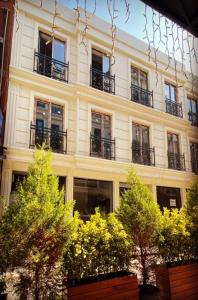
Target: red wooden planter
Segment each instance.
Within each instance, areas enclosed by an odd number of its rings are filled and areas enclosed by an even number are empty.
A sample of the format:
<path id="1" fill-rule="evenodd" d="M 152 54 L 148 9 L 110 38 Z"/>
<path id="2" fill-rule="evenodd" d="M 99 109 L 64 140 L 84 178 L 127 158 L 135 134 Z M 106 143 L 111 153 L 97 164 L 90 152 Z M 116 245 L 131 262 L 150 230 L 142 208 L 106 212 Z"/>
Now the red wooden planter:
<path id="1" fill-rule="evenodd" d="M 178 266 L 169 268 L 165 266 L 163 267 L 158 267 L 156 271 L 157 285 L 160 290 L 160 299 L 163 300 L 198 300 L 198 263 L 193 263 L 186 265 Z"/>
<path id="2" fill-rule="evenodd" d="M 96 282 L 68 288 L 68 300 L 139 300 L 139 293 L 137 280 L 137 276 L 133 275 L 127 275 L 125 276 L 119 277 L 111 279 L 107 279 L 100 281 Z"/>

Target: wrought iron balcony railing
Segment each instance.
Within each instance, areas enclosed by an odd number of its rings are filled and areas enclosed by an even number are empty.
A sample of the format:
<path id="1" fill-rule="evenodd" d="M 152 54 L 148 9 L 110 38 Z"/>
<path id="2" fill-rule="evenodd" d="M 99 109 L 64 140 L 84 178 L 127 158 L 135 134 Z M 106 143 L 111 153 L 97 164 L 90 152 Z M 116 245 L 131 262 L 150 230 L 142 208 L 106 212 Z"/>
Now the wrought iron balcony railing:
<path id="1" fill-rule="evenodd" d="M 184 171 L 186 170 L 185 165 L 185 157 L 183 153 L 183 155 L 170 152 L 168 152 L 168 168 L 178 170 Z"/>
<path id="2" fill-rule="evenodd" d="M 153 148 L 149 148 L 149 145 L 141 147 L 135 140 L 132 144 L 132 162 L 134 163 L 146 165 L 153 166 L 155 166 L 155 149 Z"/>
<path id="3" fill-rule="evenodd" d="M 153 91 L 149 91 L 138 86 L 133 84 L 131 84 L 131 101 L 133 101 L 149 107 L 153 107 Z"/>
<path id="4" fill-rule="evenodd" d="M 90 70 L 90 85 L 95 88 L 109 93 L 115 94 L 115 75 L 111 75 L 100 71 L 96 69 L 91 67 Z"/>
<path id="5" fill-rule="evenodd" d="M 190 149 L 191 155 L 191 164 L 192 172 L 194 172 L 197 176 L 198 174 L 198 148 L 196 146 L 192 145 L 191 145 Z"/>
<path id="6" fill-rule="evenodd" d="M 198 113 L 189 112 L 188 114 L 188 118 L 190 122 L 191 120 L 191 124 L 194 126 L 198 127 Z"/>
<path id="7" fill-rule="evenodd" d="M 52 128 L 38 127 L 35 125 L 31 123 L 30 128 L 30 148 L 39 147 L 37 146 L 42 146 L 43 143 L 47 146 L 52 149 L 53 153 L 54 152 L 65 154 L 67 153 L 67 131 L 62 131 L 56 130 Z"/>
<path id="8" fill-rule="evenodd" d="M 60 61 L 42 54 L 35 51 L 34 56 L 34 66 L 33 71 L 45 76 L 56 79 L 62 81 L 68 82 L 69 78 L 69 63 L 64 63 Z"/>
<path id="9" fill-rule="evenodd" d="M 166 104 L 166 112 L 173 115 L 178 117 L 183 118 L 183 116 L 182 103 L 179 103 L 166 98 L 165 102 Z"/>
<path id="10" fill-rule="evenodd" d="M 99 138 L 91 134 L 90 137 L 90 156 L 102 158 L 111 160 L 115 160 L 115 139 L 111 140 L 112 139 L 103 138 Z"/>

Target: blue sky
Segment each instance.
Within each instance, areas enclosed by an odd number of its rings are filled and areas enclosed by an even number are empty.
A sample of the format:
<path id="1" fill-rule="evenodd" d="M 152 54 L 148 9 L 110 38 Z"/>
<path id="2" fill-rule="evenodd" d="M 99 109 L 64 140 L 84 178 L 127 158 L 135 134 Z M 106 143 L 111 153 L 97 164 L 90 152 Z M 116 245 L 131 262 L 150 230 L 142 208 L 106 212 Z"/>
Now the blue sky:
<path id="1" fill-rule="evenodd" d="M 163 17 L 160 18 L 161 40 L 158 29 L 153 36 L 153 19 L 156 23 L 159 23 L 159 15 L 157 12 L 153 16 L 153 10 L 147 5 L 147 26 L 149 39 L 155 41 L 155 47 L 169 55 L 172 56 L 175 49 L 175 58 L 181 62 L 182 31 L 180 28 L 178 31 L 176 23 L 172 28 L 172 22 L 168 20 L 168 43 L 167 41 L 168 48 L 168 52 L 166 46 L 166 33 L 165 18 Z M 144 15 L 145 11 L 145 4 L 139 0 L 126 0 L 130 5 L 130 18 L 126 24 L 126 9 L 124 4 L 124 0 L 115 0 L 115 6 L 118 11 L 118 16 L 115 21 L 116 26 L 121 29 L 143 41 L 148 42 L 144 39 L 145 35 L 143 31 L 145 27 L 145 19 Z M 97 0 L 97 5 L 95 14 L 99 17 L 106 21 L 110 23 L 110 18 L 107 6 L 107 0 Z M 76 0 L 57 0 L 64 5 L 72 9 L 76 7 Z M 87 0 L 87 10 L 93 13 L 95 2 L 95 0 Z M 189 63 L 189 59 L 188 54 L 185 54 L 185 58 L 184 62 L 188 68 Z M 184 47 L 186 53 L 189 52 L 188 48 L 188 44 L 186 39 L 184 39 Z M 85 7 L 85 0 L 79 0 L 79 6 L 83 8 Z M 197 65 L 193 63 L 196 72 L 196 74 L 198 70 Z M 190 39 L 190 44 L 192 44 L 192 36 Z M 186 33 L 184 30 L 184 38 L 186 37 Z M 177 39 L 177 30 L 179 34 Z M 198 44 L 198 39 L 195 44 Z M 174 43 L 172 37 L 174 37 Z M 155 29 L 157 28 L 155 25 Z M 198 54 L 198 48 L 197 51 Z"/>
<path id="2" fill-rule="evenodd" d="M 131 14 L 129 19 L 127 23 L 124 22 L 126 21 L 125 8 L 124 1 L 120 0 L 115 0 L 116 6 L 117 11 L 118 9 L 118 17 L 116 20 L 116 26 L 121 29 L 135 36 L 140 39 L 143 39 L 144 34 L 143 31 L 144 26 L 145 22 L 144 15 L 143 17 L 145 7 L 144 3 L 138 0 L 129 0 L 130 6 L 130 10 Z M 110 22 L 110 17 L 108 11 L 107 4 L 106 0 L 97 0 L 97 6 L 95 14 L 99 17 L 103 19 L 108 22 Z M 76 7 L 76 1 L 74 0 L 60 0 L 58 1 L 72 9 Z M 91 12 L 93 12 L 94 8 L 94 0 L 87 0 L 87 9 Z M 79 2 L 80 6 L 84 8 L 85 2 L 84 0 L 79 0 Z"/>

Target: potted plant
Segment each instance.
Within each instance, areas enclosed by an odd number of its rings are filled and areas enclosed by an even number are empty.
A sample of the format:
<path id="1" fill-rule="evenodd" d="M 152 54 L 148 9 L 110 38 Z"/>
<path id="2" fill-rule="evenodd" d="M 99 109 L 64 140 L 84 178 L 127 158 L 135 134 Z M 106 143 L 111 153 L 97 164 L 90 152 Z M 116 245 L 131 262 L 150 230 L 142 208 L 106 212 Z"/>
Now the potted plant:
<path id="1" fill-rule="evenodd" d="M 156 277 L 157 285 L 160 290 L 160 299 L 187 299 L 189 300 L 194 299 L 198 299 L 198 290 L 197 286 L 198 270 L 198 263 L 194 259 L 194 255 L 192 252 L 190 231 L 189 233 L 188 228 L 188 220 L 185 211 L 183 210 L 178 211 L 177 209 L 170 211 L 166 208 L 162 217 L 162 227 L 161 236 L 159 240 L 159 251 L 163 260 L 163 265 L 159 265 L 156 269 Z"/>
<path id="2" fill-rule="evenodd" d="M 79 224 L 77 233 L 74 234 L 73 241 L 69 249 L 65 254 L 64 259 L 64 269 L 67 280 L 68 300 L 77 300 L 84 299 L 88 300 L 95 299 L 118 299 L 122 300 L 126 298 L 134 299 L 139 299 L 138 293 L 139 294 L 137 281 L 137 277 L 129 271 L 131 258 L 131 243 L 122 225 L 117 219 L 113 213 L 106 217 L 102 217 L 101 213 L 97 209 L 95 214 L 91 216 L 89 221 L 85 222 L 79 219 Z"/>
<path id="3" fill-rule="evenodd" d="M 65 205 L 64 200 L 64 190 L 59 191 L 58 178 L 53 174 L 51 164 L 51 153 L 43 149 L 35 151 L 33 164 L 30 165 L 27 177 L 18 187 L 16 201 L 8 207 L 2 217 L 0 224 L 0 250 L 2 245 L 3 253 L 6 259 L 9 253 L 9 259 L 10 269 L 14 269 L 16 282 L 14 284 L 15 290 L 21 299 L 31 298 L 36 300 L 45 299 L 55 299 L 51 295 L 62 295 L 62 278 L 61 265 L 64 253 L 71 239 L 72 235 L 75 230 L 75 217 L 72 216 L 73 206 L 73 201 L 68 201 Z"/>
<path id="4" fill-rule="evenodd" d="M 148 187 L 147 187 L 137 175 L 133 168 L 130 168 L 128 173 L 127 188 L 125 192 L 122 196 L 120 200 L 120 206 L 117 211 L 117 215 L 127 233 L 132 239 L 134 243 L 134 257 L 137 263 L 136 267 L 139 271 L 141 284 L 140 289 L 141 293 L 150 293 L 151 290 L 155 291 L 155 289 L 152 285 L 153 285 L 152 275 L 155 264 L 158 258 L 158 252 L 156 248 L 156 239 L 159 234 L 160 230 L 161 222 L 161 213 L 158 205 L 154 199 L 152 194 Z"/>

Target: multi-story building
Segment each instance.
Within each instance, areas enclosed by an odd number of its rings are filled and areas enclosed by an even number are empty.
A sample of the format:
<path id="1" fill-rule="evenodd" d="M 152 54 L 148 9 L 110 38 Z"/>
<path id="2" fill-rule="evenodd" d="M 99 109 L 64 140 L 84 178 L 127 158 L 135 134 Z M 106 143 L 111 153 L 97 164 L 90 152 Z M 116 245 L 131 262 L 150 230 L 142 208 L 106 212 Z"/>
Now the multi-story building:
<path id="1" fill-rule="evenodd" d="M 54 9 L 54 1 L 43 1 L 42 8 L 39 0 L 19 0 L 18 5 L 19 29 L 15 19 L 10 75 L 9 93 L 4 146 L 6 147 L 6 158 L 3 163 L 3 179 L 1 187 L 1 193 L 11 199 L 14 195 L 17 180 L 23 178 L 32 159 L 35 146 L 44 142 L 50 146 L 53 152 L 53 169 L 59 177 L 60 186 L 65 186 L 65 199 L 76 199 L 76 207 L 84 217 L 93 212 L 95 207 L 100 206 L 106 213 L 119 206 L 119 197 L 126 186 L 126 177 L 128 168 L 132 163 L 139 174 L 151 190 L 161 207 L 181 207 L 185 200 L 186 192 L 193 180 L 197 180 L 198 170 L 198 110 L 196 92 L 192 93 L 191 83 L 178 69 L 177 82 L 173 65 L 166 70 L 167 56 L 159 52 L 158 63 L 158 84 L 156 85 L 155 63 L 147 60 L 147 44 L 118 29 L 115 47 L 115 64 L 112 64 L 111 51 L 112 42 L 109 24 L 94 16 L 89 18 L 89 27 L 85 39 L 87 49 L 82 42 L 82 32 L 85 25 L 83 20 L 76 24 L 76 13 L 58 4 L 55 21 L 54 38 L 51 38 Z"/>
<path id="2" fill-rule="evenodd" d="M 4 135 L 5 123 L 7 103 L 8 88 L 9 76 L 9 69 L 11 50 L 12 40 L 12 36 L 14 16 L 14 8 L 15 0 L 5 0 L 0 2 L 0 183 L 1 185 L 2 171 L 2 162 L 5 157 L 3 145 L 4 141 Z"/>

